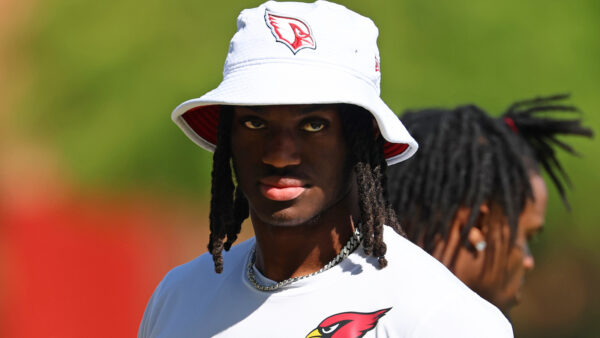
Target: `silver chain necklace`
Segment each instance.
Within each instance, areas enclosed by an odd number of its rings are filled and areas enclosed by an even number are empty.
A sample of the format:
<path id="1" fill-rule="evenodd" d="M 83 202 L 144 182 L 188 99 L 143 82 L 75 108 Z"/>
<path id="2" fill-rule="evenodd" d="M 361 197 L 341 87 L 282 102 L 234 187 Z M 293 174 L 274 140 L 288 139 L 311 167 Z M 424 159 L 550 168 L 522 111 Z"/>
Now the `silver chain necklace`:
<path id="1" fill-rule="evenodd" d="M 286 279 L 271 285 L 261 285 L 256 279 L 253 268 L 256 258 L 256 246 L 253 247 L 247 266 L 247 278 L 256 289 L 260 291 L 273 291 L 295 282 L 318 274 L 328 270 L 338 264 L 347 257 L 359 246 L 362 236 L 357 228 L 352 236 L 336 257 L 335 257 L 318 271 L 305 275 Z"/>

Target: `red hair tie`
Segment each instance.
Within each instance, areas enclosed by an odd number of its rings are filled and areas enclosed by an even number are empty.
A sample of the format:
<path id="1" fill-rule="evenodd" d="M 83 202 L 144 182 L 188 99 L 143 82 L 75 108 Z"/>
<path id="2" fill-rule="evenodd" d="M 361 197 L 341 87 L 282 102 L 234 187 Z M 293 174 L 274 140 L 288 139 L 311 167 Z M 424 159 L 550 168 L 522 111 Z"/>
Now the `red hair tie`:
<path id="1" fill-rule="evenodd" d="M 512 131 L 517 134 L 519 133 L 518 129 L 513 119 L 509 117 L 504 117 L 504 120 L 505 122 Z"/>

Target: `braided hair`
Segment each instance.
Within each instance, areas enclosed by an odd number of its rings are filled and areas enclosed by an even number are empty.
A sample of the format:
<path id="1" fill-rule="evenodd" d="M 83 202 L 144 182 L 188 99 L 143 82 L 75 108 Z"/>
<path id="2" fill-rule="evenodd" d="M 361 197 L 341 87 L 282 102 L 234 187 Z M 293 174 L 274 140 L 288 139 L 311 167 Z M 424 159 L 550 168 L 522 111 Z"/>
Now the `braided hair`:
<path id="1" fill-rule="evenodd" d="M 383 227 L 384 223 L 400 233 L 401 231 L 394 212 L 387 200 L 386 181 L 387 164 L 383 152 L 383 138 L 375 133 L 372 115 L 364 109 L 355 105 L 339 104 L 338 109 L 341 119 L 343 132 L 350 154 L 349 160 L 355 174 L 358 187 L 360 219 L 355 221 L 362 235 L 362 245 L 364 252 L 377 258 L 379 267 L 384 268 L 387 264 L 386 255 L 386 246 L 383 240 Z M 210 233 L 208 249 L 213 258 L 215 271 L 220 274 L 223 270 L 223 249 L 228 251 L 237 238 L 243 221 L 249 216 L 249 204 L 244 194 L 239 187 L 234 184 L 235 173 L 232 165 L 231 132 L 233 116 L 233 107 L 224 105 L 219 112 L 219 118 L 216 148 L 213 157 L 210 215 Z"/>
<path id="2" fill-rule="evenodd" d="M 421 243 L 427 252 L 433 252 L 436 237 L 448 238 L 453 218 L 460 207 L 478 210 L 485 203 L 500 207 L 507 219 L 511 234 L 510 241 L 514 241 L 519 217 L 528 199 L 534 199 L 529 175 L 540 172 L 539 164 L 547 172 L 558 191 L 566 207 L 569 207 L 564 186 L 571 184 L 555 153 L 555 146 L 577 156 L 572 147 L 556 138 L 557 135 L 576 135 L 593 137 L 592 130 L 581 125 L 581 119 L 576 116 L 578 110 L 573 106 L 562 103 L 569 95 L 557 95 L 516 102 L 499 118 L 494 118 L 475 105 L 460 106 L 452 110 L 442 109 L 430 109 L 406 112 L 402 118 L 403 123 L 420 145 L 420 150 L 413 158 L 389 171 L 388 189 L 393 193 L 390 200 L 409 239 Z M 471 212 L 460 235 L 462 245 L 470 247 L 467 236 L 477 219 L 479 212 Z M 549 113 L 559 111 L 567 114 L 567 118 L 551 117 Z"/>

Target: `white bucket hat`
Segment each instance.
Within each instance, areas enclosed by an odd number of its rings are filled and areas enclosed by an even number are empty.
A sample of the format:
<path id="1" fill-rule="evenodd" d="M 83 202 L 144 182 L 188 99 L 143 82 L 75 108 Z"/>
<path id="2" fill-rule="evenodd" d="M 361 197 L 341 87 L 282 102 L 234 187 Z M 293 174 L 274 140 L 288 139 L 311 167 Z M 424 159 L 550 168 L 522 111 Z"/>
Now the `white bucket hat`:
<path id="1" fill-rule="evenodd" d="M 285 2 L 268 1 L 257 8 L 243 10 L 237 20 L 237 31 L 231 41 L 223 72 L 223 80 L 217 88 L 198 98 L 189 100 L 178 106 L 172 113 L 172 119 L 196 144 L 210 151 L 215 149 L 219 109 L 221 105 L 271 105 L 348 103 L 363 107 L 373 115 L 385 140 L 384 151 L 388 164 L 392 165 L 408 158 L 416 152 L 418 144 L 410 135 L 398 118 L 380 98 L 380 60 L 376 41 L 379 31 L 370 19 L 349 10 L 343 6 L 322 0 L 311 3 Z"/>

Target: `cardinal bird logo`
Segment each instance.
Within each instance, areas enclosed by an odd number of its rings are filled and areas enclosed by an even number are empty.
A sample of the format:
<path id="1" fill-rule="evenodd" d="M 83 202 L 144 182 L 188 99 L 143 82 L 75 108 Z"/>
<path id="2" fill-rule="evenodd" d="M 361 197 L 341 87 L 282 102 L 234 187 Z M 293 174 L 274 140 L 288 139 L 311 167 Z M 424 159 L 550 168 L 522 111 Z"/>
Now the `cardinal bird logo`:
<path id="1" fill-rule="evenodd" d="M 278 42 L 285 44 L 295 54 L 300 50 L 305 48 L 316 49 L 316 44 L 309 26 L 303 20 L 296 18 L 283 16 L 274 14 L 266 9 L 265 14 L 265 21 Z"/>
<path id="2" fill-rule="evenodd" d="M 388 308 L 369 313 L 347 312 L 332 315 L 324 320 L 312 331 L 305 338 L 358 338 L 363 337 L 366 333 L 374 328 L 377 324 L 379 319 L 385 315 L 391 308 Z"/>

